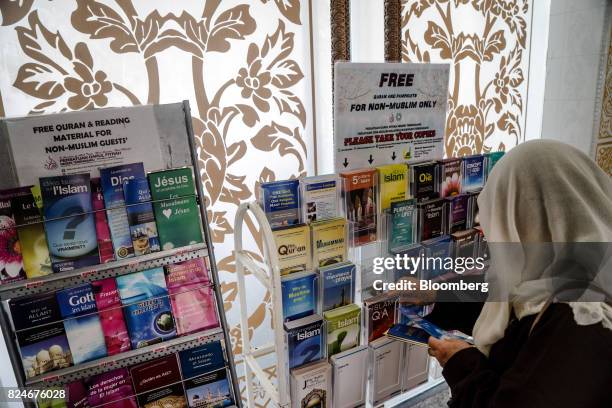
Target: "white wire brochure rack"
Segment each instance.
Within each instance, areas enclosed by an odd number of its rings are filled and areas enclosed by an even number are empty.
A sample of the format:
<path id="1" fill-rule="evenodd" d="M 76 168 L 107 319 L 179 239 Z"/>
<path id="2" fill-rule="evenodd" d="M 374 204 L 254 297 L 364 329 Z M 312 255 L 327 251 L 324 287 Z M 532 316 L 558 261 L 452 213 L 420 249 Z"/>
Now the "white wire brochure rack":
<path id="1" fill-rule="evenodd" d="M 271 228 L 263 211 L 257 202 L 248 202 L 240 205 L 236 214 L 234 235 L 235 251 L 235 261 L 239 293 L 241 325 L 246 387 L 246 398 L 248 407 L 255 407 L 255 394 L 253 382 L 256 378 L 276 407 L 282 408 L 289 407 L 290 402 L 289 387 L 288 357 L 285 345 L 283 325 L 280 270 Z M 274 327 L 274 342 L 253 347 L 249 335 L 247 300 L 245 278 L 245 268 L 270 292 Z M 261 267 L 251 258 L 243 248 L 243 238 L 242 234 L 245 217 L 248 211 L 252 214 L 261 227 L 263 242 L 265 265 Z M 276 352 L 276 360 L 277 386 L 273 384 L 264 371 L 257 359 L 272 352 Z M 282 349 L 278 349 L 279 345 L 283 345 Z"/>

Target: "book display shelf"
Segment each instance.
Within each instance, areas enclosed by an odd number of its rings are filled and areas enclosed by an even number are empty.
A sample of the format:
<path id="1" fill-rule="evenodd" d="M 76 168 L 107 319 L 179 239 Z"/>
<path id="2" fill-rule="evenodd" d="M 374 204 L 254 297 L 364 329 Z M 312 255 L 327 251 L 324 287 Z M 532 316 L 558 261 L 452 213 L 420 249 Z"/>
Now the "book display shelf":
<path id="1" fill-rule="evenodd" d="M 33 224 L 50 243 L 45 273 L 28 273 L 25 251 L 23 258 L 25 272 L 21 278 L 5 281 L 0 286 L 0 324 L 18 387 L 24 388 L 66 390 L 65 397 L 57 400 L 22 399 L 27 408 L 78 406 L 135 407 L 150 403 L 174 403 L 178 406 L 197 406 L 214 400 L 224 406 L 242 406 L 207 216 L 203 187 L 196 175 L 201 174 L 193 132 L 189 103 L 180 103 L 85 112 L 86 116 L 105 112 L 115 117 L 137 117 L 143 109 L 152 112 L 150 126 L 156 129 L 156 136 L 163 167 L 147 168 L 147 157 L 141 157 L 147 171 L 138 177 L 117 176 L 126 200 L 116 203 L 105 194 L 101 208 L 95 206 L 93 173 L 91 184 L 86 176 L 86 187 L 74 188 L 79 175 L 63 174 L 56 177 L 41 173 L 42 202 L 39 220 L 28 223 L 15 222 L 10 228 L 18 232 Z M 73 236 L 90 218 L 97 229 L 99 216 L 108 221 L 106 248 L 99 230 L 93 233 L 95 262 L 85 262 L 83 257 L 73 259 L 70 264 L 59 262 L 52 249 L 54 223 L 64 223 L 66 229 L 76 225 L 75 232 L 63 232 L 64 240 Z M 56 215 L 48 212 L 52 202 L 45 196 L 46 180 L 60 183 L 55 191 L 74 193 L 86 191 L 94 205 Z M 33 183 L 21 183 L 9 136 L 10 126 L 3 122 L 0 126 L 0 159 L 9 164 L 0 186 L 0 191 L 23 189 Z M 117 251 L 115 223 L 112 217 L 118 213 L 127 214 L 133 254 Z M 130 171 L 142 163 L 114 162 L 112 167 L 99 169 L 104 184 L 103 172 Z M 78 123 L 81 112 L 67 113 L 66 123 Z M 144 251 L 135 240 L 143 237 L 142 228 L 146 230 Z M 189 226 L 182 225 L 180 216 L 188 215 Z"/>

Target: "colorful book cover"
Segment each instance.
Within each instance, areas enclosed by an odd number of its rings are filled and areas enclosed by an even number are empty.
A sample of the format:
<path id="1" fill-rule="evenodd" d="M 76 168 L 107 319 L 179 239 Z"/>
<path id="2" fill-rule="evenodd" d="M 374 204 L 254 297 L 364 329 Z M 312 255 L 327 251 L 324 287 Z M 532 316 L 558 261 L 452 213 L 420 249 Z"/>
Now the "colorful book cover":
<path id="1" fill-rule="evenodd" d="M 175 294 L 170 293 L 170 299 L 175 322 L 177 335 L 183 335 L 193 333 L 198 331 L 219 326 L 214 290 L 211 286 L 204 286 L 200 284 L 192 284 L 183 287 Z"/>
<path id="2" fill-rule="evenodd" d="M 45 293 L 43 294 L 33 295 L 11 299 L 9 302 L 9 307 L 13 324 L 16 331 L 33 328 L 33 327 L 56 322 L 60 322 L 62 318 L 58 302 L 54 293 Z"/>
<path id="3" fill-rule="evenodd" d="M 440 177 L 441 181 L 440 192 L 440 197 L 443 198 L 461 194 L 462 190 L 461 187 L 462 181 L 461 172 L 462 162 L 461 158 L 451 158 L 439 161 L 440 167 Z"/>
<path id="4" fill-rule="evenodd" d="M 116 278 L 121 301 L 124 306 L 124 314 L 133 350 L 139 348 L 176 337 L 176 329 L 166 286 L 163 268 L 159 267 L 127 275 L 120 276 Z"/>
<path id="5" fill-rule="evenodd" d="M 468 225 L 469 217 L 468 218 L 469 202 L 470 196 L 466 194 L 463 194 L 452 197 L 446 199 L 448 203 L 448 217 L 449 215 L 448 228 L 449 232 L 451 233 L 467 229 Z"/>
<path id="6" fill-rule="evenodd" d="M 336 264 L 320 269 L 321 286 L 322 306 L 323 313 L 327 311 L 351 304 L 354 300 L 354 285 L 356 272 L 356 268 L 354 264 L 350 262 Z"/>
<path id="7" fill-rule="evenodd" d="M 24 371 L 26 378 L 30 378 L 60 369 L 69 367 L 73 364 L 72 357 L 64 326 L 62 322 L 57 322 L 30 329 L 19 331 L 16 334 L 20 350 Z"/>
<path id="8" fill-rule="evenodd" d="M 368 346 L 359 346 L 344 352 L 336 354 L 331 358 L 331 362 L 333 369 L 333 398 L 333 406 L 337 408 L 352 408 L 359 407 L 365 404 L 368 367 Z"/>
<path id="9" fill-rule="evenodd" d="M 215 341 L 195 348 L 185 350 L 178 352 L 182 377 L 184 379 L 188 379 L 225 367 L 225 359 L 223 349 L 220 341 Z"/>
<path id="10" fill-rule="evenodd" d="M 360 170 L 340 174 L 343 180 L 342 193 L 344 201 L 346 213 L 346 217 L 351 224 L 352 228 L 352 238 L 354 245 L 358 246 L 367 244 L 376 241 L 377 237 L 377 218 L 378 206 L 377 201 L 376 170 L 372 169 Z"/>
<path id="11" fill-rule="evenodd" d="M 94 217 L 95 218 L 96 232 L 98 243 L 98 250 L 101 264 L 115 260 L 114 249 L 106 213 L 104 210 L 105 208 L 103 192 L 102 191 L 101 178 L 91 178 L 90 180 L 92 192 L 92 207 L 95 212 Z"/>
<path id="12" fill-rule="evenodd" d="M 419 241 L 425 241 L 429 239 L 437 237 L 445 233 L 445 216 L 446 204 L 444 199 L 437 199 L 431 201 L 418 204 L 420 231 Z"/>
<path id="13" fill-rule="evenodd" d="M 123 189 L 130 232 L 135 255 L 137 256 L 159 251 L 160 249 L 160 244 L 156 225 L 148 182 L 147 178 L 134 178 L 126 181 Z"/>
<path id="14" fill-rule="evenodd" d="M 85 386 L 82 380 L 78 380 L 70 383 L 65 386 L 66 394 L 66 408 L 90 408 L 88 401 L 88 391 Z"/>
<path id="15" fill-rule="evenodd" d="M 287 180 L 264 183 L 260 185 L 260 195 L 261 205 L 264 211 L 272 229 L 280 228 L 299 224 L 301 222 L 300 211 L 299 180 Z"/>
<path id="16" fill-rule="evenodd" d="M 388 231 L 388 245 L 390 252 L 404 246 L 412 244 L 415 242 L 417 213 L 416 205 L 414 199 L 404 200 L 392 203 L 389 212 L 388 220 L 389 224 Z"/>
<path id="17" fill-rule="evenodd" d="M 289 322 L 285 323 L 285 329 L 287 340 L 289 369 L 292 369 L 308 363 L 320 360 L 324 357 L 324 343 L 323 320 L 320 315 L 313 314 L 309 316 Z"/>
<path id="18" fill-rule="evenodd" d="M 364 301 L 365 310 L 364 317 L 366 323 L 367 337 L 368 343 L 373 341 L 383 336 L 390 327 L 395 323 L 398 300 L 397 298 L 391 298 L 386 294 L 381 295 Z"/>
<path id="19" fill-rule="evenodd" d="M 338 353 L 359 345 L 361 308 L 356 303 L 329 311 L 323 313 L 327 326 L 327 352 L 328 356 L 332 356 Z"/>
<path id="20" fill-rule="evenodd" d="M 106 345 L 99 317 L 97 313 L 97 309 L 94 295 L 90 284 L 85 284 L 76 287 L 58 291 L 56 295 L 62 316 L 64 319 L 64 325 L 74 363 L 79 364 L 96 359 L 104 357 L 107 355 Z"/>
<path id="21" fill-rule="evenodd" d="M 347 260 L 346 225 L 346 220 L 343 218 L 337 218 L 313 222 L 310 226 L 311 230 L 313 259 L 313 267 L 318 268 L 328 266 L 334 264 L 343 262 Z"/>
<path id="22" fill-rule="evenodd" d="M 162 357 L 130 367 L 130 374 L 132 378 L 135 393 L 140 394 L 149 391 L 162 388 L 167 385 L 176 383 L 181 381 L 181 375 L 176 354 L 172 354 L 167 356 Z"/>
<path id="23" fill-rule="evenodd" d="M 185 391 L 181 382 L 170 384 L 158 389 L 143 393 L 137 395 L 138 405 L 142 408 L 156 408 L 160 407 L 169 408 L 187 408 L 187 401 L 185 395 Z"/>
<path id="24" fill-rule="evenodd" d="M 178 293 L 181 291 L 181 287 L 191 284 L 197 284 L 206 285 L 210 284 L 210 278 L 208 272 L 207 258 L 195 258 L 178 263 L 166 265 L 164 268 L 166 276 L 166 280 L 168 291 L 171 293 Z"/>
<path id="25" fill-rule="evenodd" d="M 486 155 L 487 171 L 487 176 L 488 176 L 495 165 L 503 156 L 506 153 L 503 151 L 497 151 L 495 152 L 491 152 Z"/>
<path id="26" fill-rule="evenodd" d="M 303 207 L 304 221 L 309 223 L 312 222 L 339 217 L 339 199 L 340 193 L 338 177 L 334 174 L 315 177 L 307 177 L 301 180 L 302 202 Z"/>
<path id="27" fill-rule="evenodd" d="M 281 275 L 285 275 L 312 269 L 311 265 L 312 258 L 310 236 L 310 231 L 307 225 L 289 227 L 273 230 L 273 234 L 278 258 L 280 271 Z"/>
<path id="28" fill-rule="evenodd" d="M 297 319 L 316 313 L 317 305 L 317 277 L 316 273 L 310 272 L 304 272 L 286 276 L 281 279 L 281 292 L 283 308 L 283 316 L 285 322 Z"/>
<path id="29" fill-rule="evenodd" d="M 137 408 L 136 399 L 129 372 L 127 368 L 120 368 L 108 372 L 90 377 L 84 380 L 84 384 L 88 390 L 88 400 L 90 408 L 100 407 L 100 406 L 116 408 Z"/>
<path id="30" fill-rule="evenodd" d="M 14 217 L 12 204 L 11 200 L 19 194 L 22 189 L 12 189 L 0 191 L 0 284 L 26 279 L 26 274 L 24 268 L 21 248 L 17 231 L 17 225 Z"/>
<path id="31" fill-rule="evenodd" d="M 471 156 L 463 157 L 463 164 L 462 168 L 463 176 L 463 191 L 467 192 L 481 189 L 484 185 L 485 181 L 485 156 L 481 155 L 475 155 Z"/>
<path id="32" fill-rule="evenodd" d="M 92 289 L 97 307 L 108 355 L 110 356 L 130 350 L 131 348 L 130 340 L 121 305 L 118 289 L 114 277 L 92 282 Z"/>
<path id="33" fill-rule="evenodd" d="M 328 408 L 332 407 L 331 394 L 332 396 L 332 374 L 331 365 L 326 361 L 322 361 L 291 370 L 290 382 L 291 386 L 291 408 L 317 407 L 324 408 Z"/>
<path id="34" fill-rule="evenodd" d="M 461 231 L 450 234 L 453 241 L 454 252 L 454 256 L 458 258 L 472 258 L 477 256 L 477 250 L 479 234 L 478 230 L 472 229 Z"/>
<path id="35" fill-rule="evenodd" d="M 155 217 L 161 248 L 167 250 L 203 242 L 199 209 L 195 193 L 195 186 L 191 167 L 182 168 L 153 172 L 148 175 L 151 194 L 154 201 L 153 205 Z"/>
<path id="36" fill-rule="evenodd" d="M 408 167 L 404 164 L 391 164 L 377 167 L 379 177 L 378 182 L 378 187 L 380 195 L 380 210 L 381 212 L 391 207 L 391 204 L 397 201 L 402 201 L 409 197 L 408 184 Z"/>
<path id="37" fill-rule="evenodd" d="M 89 174 L 74 174 L 62 176 L 40 178 L 40 184 L 43 203 L 45 222 L 45 227 L 53 271 L 60 272 L 71 270 L 99 263 L 96 231 L 92 205 L 92 196 Z"/>
<path id="38" fill-rule="evenodd" d="M 145 176 L 143 163 L 134 163 L 105 168 L 100 170 L 100 177 L 105 206 L 107 209 L 107 217 L 112 239 L 113 246 L 116 259 L 122 259 L 134 256 L 134 250 L 132 244 L 124 198 L 123 187 L 127 180 L 138 178 L 144 178 Z"/>
<path id="39" fill-rule="evenodd" d="M 14 216 L 16 224 L 18 225 L 17 230 L 23 261 L 24 268 L 27 278 L 33 278 L 47 275 L 53 272 L 51 262 L 43 221 L 42 212 L 42 208 L 38 207 L 34 194 L 29 194 L 21 195 L 12 199 L 12 206 L 14 210 Z M 30 191 L 31 187 L 24 187 Z"/>
<path id="40" fill-rule="evenodd" d="M 231 390 L 229 379 L 227 374 L 227 370 L 224 368 L 198 377 L 196 377 L 185 381 L 184 384 L 189 408 L 214 407 L 225 407 L 233 405 L 234 401 Z"/>
<path id="41" fill-rule="evenodd" d="M 445 235 L 427 240 L 422 242 L 425 257 L 432 258 L 438 258 L 443 259 L 451 257 L 452 253 L 452 241 L 451 237 L 447 235 Z M 431 279 L 444 274 L 447 272 L 442 264 L 433 262 L 426 268 L 422 269 L 422 275 L 423 279 Z"/>
<path id="42" fill-rule="evenodd" d="M 430 200 L 439 197 L 439 192 L 437 191 L 438 175 L 438 163 L 434 161 L 429 161 L 431 162 L 417 163 L 410 165 L 411 177 L 411 188 L 412 196 L 419 202 Z"/>

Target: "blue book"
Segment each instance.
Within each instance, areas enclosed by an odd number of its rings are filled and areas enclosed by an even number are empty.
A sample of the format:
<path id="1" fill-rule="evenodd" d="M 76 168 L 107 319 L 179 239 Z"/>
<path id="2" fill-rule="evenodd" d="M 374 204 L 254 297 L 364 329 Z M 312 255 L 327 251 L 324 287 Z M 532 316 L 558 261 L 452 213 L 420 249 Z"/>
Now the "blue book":
<path id="1" fill-rule="evenodd" d="M 417 278 L 420 276 L 421 266 L 421 261 L 417 261 L 417 259 L 422 259 L 423 249 L 422 244 L 413 244 L 403 247 L 395 249 L 389 252 L 393 257 L 398 256 L 402 259 L 407 258 L 414 259 L 414 261 L 410 260 L 407 260 L 406 265 L 402 264 L 404 267 L 394 269 L 393 274 L 393 281 L 397 282 L 403 278 L 410 277 Z"/>
<path id="2" fill-rule="evenodd" d="M 160 242 L 154 215 L 153 206 L 151 202 L 151 194 L 147 178 L 134 178 L 126 181 L 123 188 L 130 234 L 135 255 L 137 256 L 159 251 L 160 249 Z"/>
<path id="3" fill-rule="evenodd" d="M 355 265 L 349 261 L 344 263 L 332 265 L 328 267 L 320 268 L 322 305 L 323 312 L 353 303 L 354 301 L 354 283 L 356 271 Z"/>
<path id="4" fill-rule="evenodd" d="M 58 291 L 56 295 L 62 317 L 66 318 L 98 312 L 95 299 L 92 289 L 91 284 L 85 284 L 79 286 Z"/>
<path id="5" fill-rule="evenodd" d="M 312 272 L 293 273 L 281 278 L 281 292 L 283 307 L 283 316 L 285 322 L 297 319 L 316 313 L 317 303 L 317 275 Z"/>
<path id="6" fill-rule="evenodd" d="M 61 176 L 40 178 L 40 184 L 47 239 L 53 271 L 58 272 L 71 270 L 99 263 L 98 248 L 95 220 L 92 210 L 92 195 L 89 174 L 74 174 Z"/>
<path id="7" fill-rule="evenodd" d="M 439 237 L 424 241 L 422 243 L 424 250 L 425 259 L 433 260 L 435 258 L 441 260 L 437 262 L 430 261 L 427 265 L 423 266 L 422 273 L 422 279 L 432 279 L 452 271 L 444 268 L 445 261 L 452 258 L 452 238 L 448 235 L 444 235 Z"/>
<path id="8" fill-rule="evenodd" d="M 323 320 L 321 316 L 316 314 L 300 319 L 285 323 L 285 330 L 287 338 L 289 369 L 301 366 L 310 362 L 318 361 L 324 357 L 324 351 Z"/>
<path id="9" fill-rule="evenodd" d="M 471 155 L 463 158 L 462 168 L 463 180 L 462 191 L 468 192 L 478 190 L 484 186 L 486 173 L 485 160 L 486 162 L 485 155 Z"/>
<path id="10" fill-rule="evenodd" d="M 195 377 L 211 371 L 219 369 L 225 366 L 225 360 L 223 350 L 220 341 L 214 341 L 214 342 L 206 344 L 202 346 L 186 350 L 179 352 L 179 357 L 181 368 L 182 378 L 186 379 Z"/>
<path id="11" fill-rule="evenodd" d="M 126 182 L 131 179 L 144 179 L 145 175 L 143 163 L 134 163 L 106 168 L 100 170 L 100 177 L 105 206 L 110 209 L 107 212 L 107 217 L 116 259 L 122 259 L 134 256 L 134 249 L 132 243 L 126 209 L 123 188 Z"/>
<path id="12" fill-rule="evenodd" d="M 176 337 L 176 328 L 166 285 L 163 267 L 159 267 L 127 275 L 116 277 L 117 285 L 121 301 L 124 306 L 124 315 L 131 343 L 133 349 L 143 347 Z"/>
<path id="13" fill-rule="evenodd" d="M 188 407 L 193 408 L 210 407 L 219 408 L 234 405 L 234 401 L 228 375 L 227 370 L 225 368 L 194 378 L 184 381 L 185 393 L 187 397 Z"/>
<path id="14" fill-rule="evenodd" d="M 261 191 L 260 195 L 263 209 L 266 215 L 272 229 L 296 225 L 300 223 L 300 213 L 299 180 L 288 180 L 283 181 L 264 183 L 261 186 Z"/>
<path id="15" fill-rule="evenodd" d="M 17 332 L 16 335 L 19 346 L 24 372 L 27 379 L 73 365 L 71 352 L 65 332 L 64 326 L 61 322 L 57 322 L 43 326 Z"/>

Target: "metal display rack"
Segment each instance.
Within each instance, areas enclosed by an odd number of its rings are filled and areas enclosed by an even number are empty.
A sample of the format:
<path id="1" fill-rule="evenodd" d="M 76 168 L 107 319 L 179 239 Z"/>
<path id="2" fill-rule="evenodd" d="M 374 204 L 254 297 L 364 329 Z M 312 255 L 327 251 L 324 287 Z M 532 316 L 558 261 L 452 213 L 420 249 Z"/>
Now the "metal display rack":
<path id="1" fill-rule="evenodd" d="M 187 100 L 180 103 L 153 106 L 159 131 L 163 158 L 167 168 L 189 166 L 193 168 L 205 243 L 192 245 L 136 257 L 21 281 L 0 286 L 0 299 L 2 306 L 0 313 L 0 324 L 18 386 L 44 388 L 61 386 L 73 381 L 172 354 L 179 351 L 189 349 L 217 340 L 224 342 L 228 370 L 230 371 L 232 391 L 236 406 L 242 407 L 239 385 L 237 379 L 228 327 L 223 308 L 223 302 L 208 222 L 203 187 L 198 175 L 202 174 L 192 128 L 190 107 Z M 167 341 L 36 376 L 26 380 L 23 370 L 19 349 L 11 323 L 8 303 L 9 299 L 29 295 L 54 291 L 59 289 L 106 278 L 112 278 L 130 273 L 201 257 L 207 257 L 216 301 L 219 327 L 175 338 Z M 0 132 L 0 157 L 4 156 L 9 148 L 7 135 Z M 16 180 L 9 178 L 0 183 L 0 189 L 16 185 Z M 24 401 L 24 405 L 29 408 L 37 405 L 32 402 Z"/>

